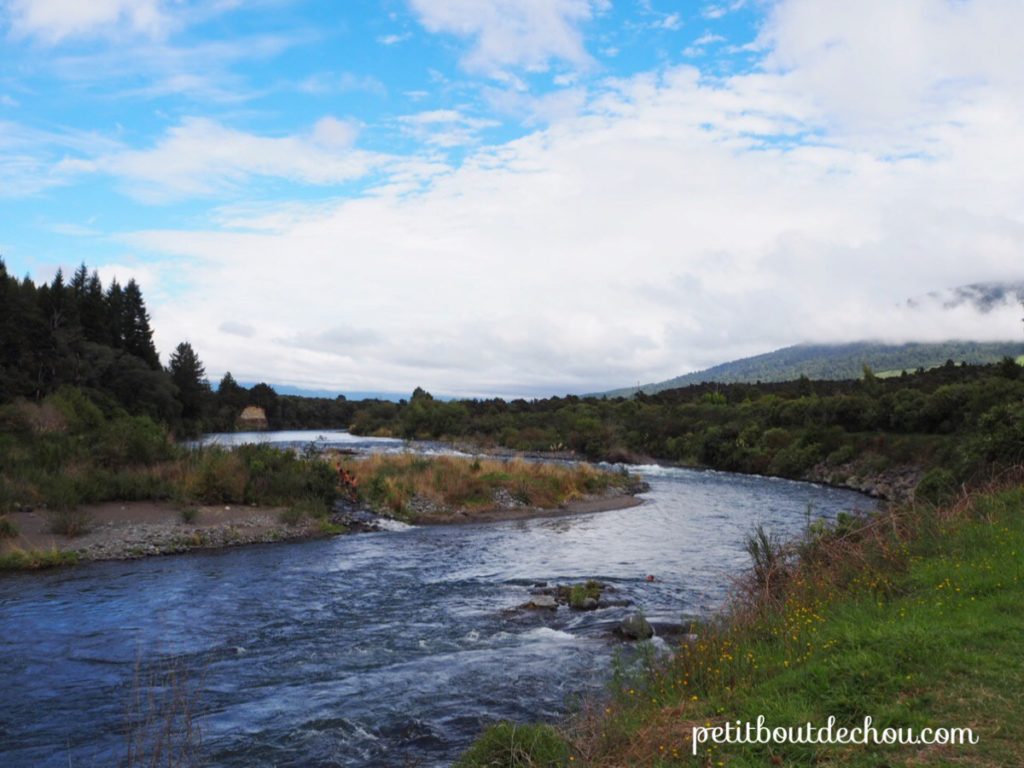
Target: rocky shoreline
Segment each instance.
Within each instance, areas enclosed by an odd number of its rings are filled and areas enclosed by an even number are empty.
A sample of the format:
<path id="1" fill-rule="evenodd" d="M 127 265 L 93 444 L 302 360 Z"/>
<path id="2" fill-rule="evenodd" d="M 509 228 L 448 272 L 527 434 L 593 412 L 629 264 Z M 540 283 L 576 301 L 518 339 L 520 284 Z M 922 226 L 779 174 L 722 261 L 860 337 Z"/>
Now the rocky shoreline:
<path id="1" fill-rule="evenodd" d="M 196 550 L 314 538 L 330 534 L 319 521 L 305 518 L 293 524 L 284 523 L 281 518 L 284 508 L 229 506 L 180 507 L 166 502 L 114 502 L 80 507 L 75 513 L 84 523 L 85 531 L 75 537 L 50 532 L 53 515 L 45 510 L 26 510 L 10 513 L 9 517 L 19 534 L 4 543 L 4 551 L 49 552 L 73 553 L 79 561 L 134 559 L 148 556 L 177 554 Z"/>

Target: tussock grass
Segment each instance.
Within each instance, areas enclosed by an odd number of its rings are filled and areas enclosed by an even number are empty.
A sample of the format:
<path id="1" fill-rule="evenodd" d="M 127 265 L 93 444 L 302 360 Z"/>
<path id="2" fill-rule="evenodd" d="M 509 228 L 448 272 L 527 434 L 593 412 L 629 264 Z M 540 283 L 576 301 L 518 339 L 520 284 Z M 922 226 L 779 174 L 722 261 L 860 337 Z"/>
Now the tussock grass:
<path id="1" fill-rule="evenodd" d="M 84 535 L 90 530 L 92 523 L 92 517 L 85 511 L 71 508 L 51 510 L 47 512 L 49 532 L 73 538 Z"/>
<path id="2" fill-rule="evenodd" d="M 411 514 L 410 504 L 415 499 L 425 506 L 441 510 L 459 509 L 490 510 L 503 505 L 498 497 L 503 495 L 524 506 L 551 508 L 616 487 L 625 489 L 636 480 L 623 473 L 609 472 L 587 464 L 561 464 L 446 456 L 428 457 L 411 453 L 397 454 L 376 454 L 368 457 L 343 461 L 343 467 L 355 480 L 361 496 L 381 510 L 400 516 Z"/>

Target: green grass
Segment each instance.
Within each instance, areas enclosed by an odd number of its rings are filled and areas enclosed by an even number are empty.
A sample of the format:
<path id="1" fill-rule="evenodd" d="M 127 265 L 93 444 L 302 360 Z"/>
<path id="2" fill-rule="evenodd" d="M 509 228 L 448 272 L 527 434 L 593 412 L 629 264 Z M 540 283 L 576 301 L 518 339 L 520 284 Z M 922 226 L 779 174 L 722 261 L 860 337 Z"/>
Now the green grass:
<path id="1" fill-rule="evenodd" d="M 571 752 L 554 728 L 542 725 L 517 725 L 507 722 L 492 725 L 455 764 L 455 768 L 490 768 L 499 766 L 509 768 L 554 768 L 568 764 Z"/>
<path id="2" fill-rule="evenodd" d="M 582 608 L 585 600 L 589 599 L 598 600 L 603 592 L 603 585 L 599 582 L 592 580 L 586 582 L 572 585 L 569 590 L 568 601 L 570 607 L 577 609 Z"/>
<path id="3" fill-rule="evenodd" d="M 47 550 L 28 550 L 16 548 L 0 554 L 0 571 L 7 570 L 30 570 L 48 568 L 76 564 L 79 560 L 77 553 L 58 550 L 55 548 Z"/>
<path id="4" fill-rule="evenodd" d="M 773 757 L 793 766 L 836 765 L 870 768 L 881 765 L 1024 765 L 1024 724 L 1019 717 L 1024 683 L 1024 519 L 1024 488 L 975 499 L 968 522 L 918 531 L 916 539 L 889 553 L 891 560 L 852 570 L 849 582 L 797 585 L 779 608 L 741 630 L 714 638 L 678 654 L 674 662 L 632 684 L 633 696 L 619 692 L 619 707 L 627 713 L 619 724 L 619 744 L 610 744 L 609 756 L 625 750 L 638 765 L 695 765 L 762 766 Z M 699 758 L 689 759 L 689 737 L 693 722 L 755 721 L 762 714 L 769 725 L 796 726 L 808 722 L 823 725 L 830 715 L 851 726 L 871 715 L 878 727 L 971 727 L 982 741 L 976 746 L 921 747 L 853 746 L 724 746 L 702 749 Z"/>

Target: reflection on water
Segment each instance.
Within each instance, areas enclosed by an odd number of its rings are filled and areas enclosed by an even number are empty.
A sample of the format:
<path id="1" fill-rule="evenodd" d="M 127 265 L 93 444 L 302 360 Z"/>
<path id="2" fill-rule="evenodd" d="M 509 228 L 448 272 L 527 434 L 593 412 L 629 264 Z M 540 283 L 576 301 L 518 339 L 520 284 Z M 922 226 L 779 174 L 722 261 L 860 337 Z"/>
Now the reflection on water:
<path id="1" fill-rule="evenodd" d="M 200 723 L 210 764 L 230 766 L 367 766 L 417 764 L 446 766 L 486 723 L 501 718 L 536 720 L 563 715 L 572 697 L 602 685 L 614 645 L 607 633 L 629 608 L 538 616 L 506 611 L 524 601 L 534 581 L 606 580 L 656 621 L 675 622 L 710 611 L 724 598 L 730 576 L 746 565 L 742 539 L 758 521 L 784 536 L 796 534 L 806 523 L 808 507 L 816 517 L 872 502 L 848 492 L 786 481 L 644 466 L 651 488 L 640 507 L 598 514 L 481 525 L 421 528 L 127 562 L 98 563 L 45 574 L 23 574 L 0 578 L 0 648 L 4 696 L 0 700 L 0 766 L 108 766 L 123 747 L 124 706 L 139 657 L 154 667 L 173 659 L 203 682 Z M 375 442 L 338 432 L 320 432 L 326 443 L 370 449 L 399 449 L 400 441 Z M 255 433 L 262 439 L 299 445 L 310 442 L 309 433 Z"/>

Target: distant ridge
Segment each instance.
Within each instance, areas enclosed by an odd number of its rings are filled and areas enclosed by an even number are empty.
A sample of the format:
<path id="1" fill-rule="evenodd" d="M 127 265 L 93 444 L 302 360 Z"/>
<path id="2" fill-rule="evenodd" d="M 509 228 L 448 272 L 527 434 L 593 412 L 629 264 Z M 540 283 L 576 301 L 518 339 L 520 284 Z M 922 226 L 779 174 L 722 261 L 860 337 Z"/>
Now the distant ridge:
<path id="1" fill-rule="evenodd" d="M 800 344 L 771 352 L 722 364 L 660 382 L 643 385 L 639 389 L 648 394 L 704 382 L 733 383 L 774 382 L 792 380 L 805 376 L 811 379 L 835 380 L 859 378 L 866 364 L 878 375 L 898 375 L 904 370 L 910 371 L 942 365 L 947 361 L 975 363 L 993 363 L 1007 356 L 1016 358 L 1024 355 L 1024 342 L 986 342 L 952 341 L 939 343 L 910 343 L 895 345 L 876 342 L 861 342 L 842 344 Z M 606 397 L 627 397 L 637 393 L 637 387 L 626 387 L 602 393 Z"/>

